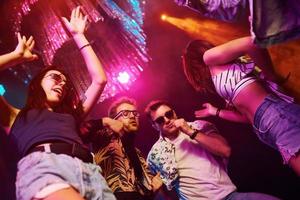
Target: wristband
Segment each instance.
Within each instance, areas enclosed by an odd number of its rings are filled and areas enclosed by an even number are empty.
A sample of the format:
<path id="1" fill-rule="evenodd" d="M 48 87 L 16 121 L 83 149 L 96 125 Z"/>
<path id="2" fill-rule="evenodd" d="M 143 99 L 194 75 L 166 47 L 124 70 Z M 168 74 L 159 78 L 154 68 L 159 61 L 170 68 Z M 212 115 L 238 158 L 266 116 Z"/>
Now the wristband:
<path id="1" fill-rule="evenodd" d="M 218 117 L 219 117 L 219 116 L 221 109 L 222 108 L 218 108 L 216 112 L 216 115 L 214 116 Z"/>
<path id="2" fill-rule="evenodd" d="M 88 44 L 86 44 L 79 48 L 79 52 L 80 51 L 84 48 L 91 45 L 89 42 Z"/>
<path id="3" fill-rule="evenodd" d="M 196 135 L 200 132 L 198 130 L 194 130 L 194 131 L 190 136 L 191 139 L 195 139 Z"/>

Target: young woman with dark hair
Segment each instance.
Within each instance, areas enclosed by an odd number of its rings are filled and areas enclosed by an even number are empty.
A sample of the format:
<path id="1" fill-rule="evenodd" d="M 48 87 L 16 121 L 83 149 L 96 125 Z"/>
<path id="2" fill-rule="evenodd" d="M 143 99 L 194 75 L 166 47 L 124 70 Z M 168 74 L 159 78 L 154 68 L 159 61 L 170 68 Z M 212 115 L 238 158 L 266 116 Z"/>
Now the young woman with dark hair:
<path id="1" fill-rule="evenodd" d="M 203 104 L 204 108 L 195 112 L 195 116 L 201 118 L 201 117 L 216 116 L 226 120 L 238 122 L 243 122 L 252 124 L 255 131 L 260 140 L 278 150 L 281 154 L 285 164 L 289 164 L 300 177 L 300 122 L 299 118 L 300 114 L 300 106 L 293 103 L 293 98 L 285 95 L 278 90 L 278 86 L 273 82 L 267 80 L 277 81 L 279 78 L 273 74 L 273 66 L 269 55 L 266 49 L 260 48 L 254 45 L 250 37 L 243 37 L 215 47 L 205 41 L 197 40 L 191 42 L 185 50 L 183 58 L 183 67 L 185 75 L 192 86 L 199 92 L 209 92 L 217 94 L 223 98 L 234 109 L 223 109 L 217 108 L 208 103 Z M 258 75 L 256 64 L 262 69 L 264 77 Z M 252 59 L 241 57 L 247 54 Z"/>
<path id="2" fill-rule="evenodd" d="M 28 96 L 25 107 L 19 113 L 11 129 L 9 137 L 17 152 L 20 157 L 18 164 L 18 169 L 16 183 L 16 189 L 17 199 L 31 200 L 32 199 L 81 199 L 115 199 L 112 193 L 101 174 L 101 170 L 98 166 L 93 164 L 93 156 L 85 146 L 79 135 L 78 125 L 87 115 L 93 106 L 97 101 L 106 84 L 106 76 L 103 68 L 99 60 L 84 35 L 86 25 L 87 17 L 82 15 L 79 6 L 72 11 L 70 22 L 66 18 L 62 18 L 67 28 L 70 32 L 82 55 L 86 63 L 88 71 L 91 77 L 92 81 L 85 94 L 85 101 L 80 101 L 77 93 L 69 77 L 63 71 L 58 68 L 53 66 L 47 67 L 34 77 L 29 86 Z M 33 49 L 29 47 L 29 52 Z"/>

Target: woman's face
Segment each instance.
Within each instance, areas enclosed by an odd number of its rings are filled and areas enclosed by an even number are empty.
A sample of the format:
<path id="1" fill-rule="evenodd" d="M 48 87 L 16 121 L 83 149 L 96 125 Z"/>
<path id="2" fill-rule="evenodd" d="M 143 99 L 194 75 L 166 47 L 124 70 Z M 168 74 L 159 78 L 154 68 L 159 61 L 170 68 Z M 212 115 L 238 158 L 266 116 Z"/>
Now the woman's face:
<path id="1" fill-rule="evenodd" d="M 42 80 L 41 82 L 41 86 L 46 94 L 47 102 L 50 107 L 58 105 L 63 99 L 65 95 L 66 91 L 66 86 L 67 80 L 65 76 L 59 71 L 55 70 L 49 70 L 45 75 Z"/>

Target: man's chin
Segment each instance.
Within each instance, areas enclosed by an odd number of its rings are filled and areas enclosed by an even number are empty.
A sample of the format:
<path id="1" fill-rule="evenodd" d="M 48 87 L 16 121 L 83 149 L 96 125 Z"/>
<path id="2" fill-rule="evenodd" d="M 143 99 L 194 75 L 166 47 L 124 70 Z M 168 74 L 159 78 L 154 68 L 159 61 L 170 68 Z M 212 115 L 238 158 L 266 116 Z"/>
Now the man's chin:
<path id="1" fill-rule="evenodd" d="M 130 132 L 137 132 L 138 130 L 138 126 L 130 126 L 126 128 L 125 131 Z"/>
<path id="2" fill-rule="evenodd" d="M 165 135 L 173 135 L 177 133 L 178 133 L 178 129 L 175 127 L 173 127 L 169 129 L 164 131 Z"/>

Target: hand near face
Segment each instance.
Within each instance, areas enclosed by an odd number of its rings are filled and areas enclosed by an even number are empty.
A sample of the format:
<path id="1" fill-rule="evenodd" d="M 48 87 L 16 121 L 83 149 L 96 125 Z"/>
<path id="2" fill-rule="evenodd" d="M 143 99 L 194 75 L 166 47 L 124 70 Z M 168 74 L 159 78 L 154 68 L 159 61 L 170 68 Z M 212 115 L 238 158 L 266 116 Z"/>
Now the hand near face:
<path id="1" fill-rule="evenodd" d="M 25 36 L 22 36 L 22 38 L 20 33 L 17 34 L 18 42 L 18 43 L 14 51 L 14 53 L 15 53 L 19 56 L 22 61 L 30 61 L 35 60 L 39 57 L 37 55 L 32 53 L 33 47 L 34 49 L 35 42 L 32 36 L 31 35 L 28 39 L 28 41 Z"/>
<path id="2" fill-rule="evenodd" d="M 72 10 L 70 21 L 69 21 L 64 17 L 62 17 L 62 19 L 68 30 L 73 36 L 77 34 L 82 34 L 85 32 L 87 25 L 87 16 L 83 16 L 82 12 L 80 10 L 80 6 L 79 6 Z"/>
<path id="3" fill-rule="evenodd" d="M 124 126 L 122 122 L 118 120 L 111 119 L 111 118 L 106 117 L 104 118 L 103 119 L 103 125 L 108 128 L 112 130 L 113 132 L 118 133 L 121 137 L 124 133 Z"/>
<path id="4" fill-rule="evenodd" d="M 187 123 L 183 118 L 178 119 L 174 120 L 174 126 L 180 130 L 181 131 L 189 135 L 193 133 L 194 131 Z"/>
<path id="5" fill-rule="evenodd" d="M 214 116 L 216 114 L 217 108 L 213 106 L 209 103 L 205 103 L 202 105 L 203 109 L 200 109 L 194 112 L 195 116 L 195 117 L 199 118 L 203 118 L 211 116 Z"/>

